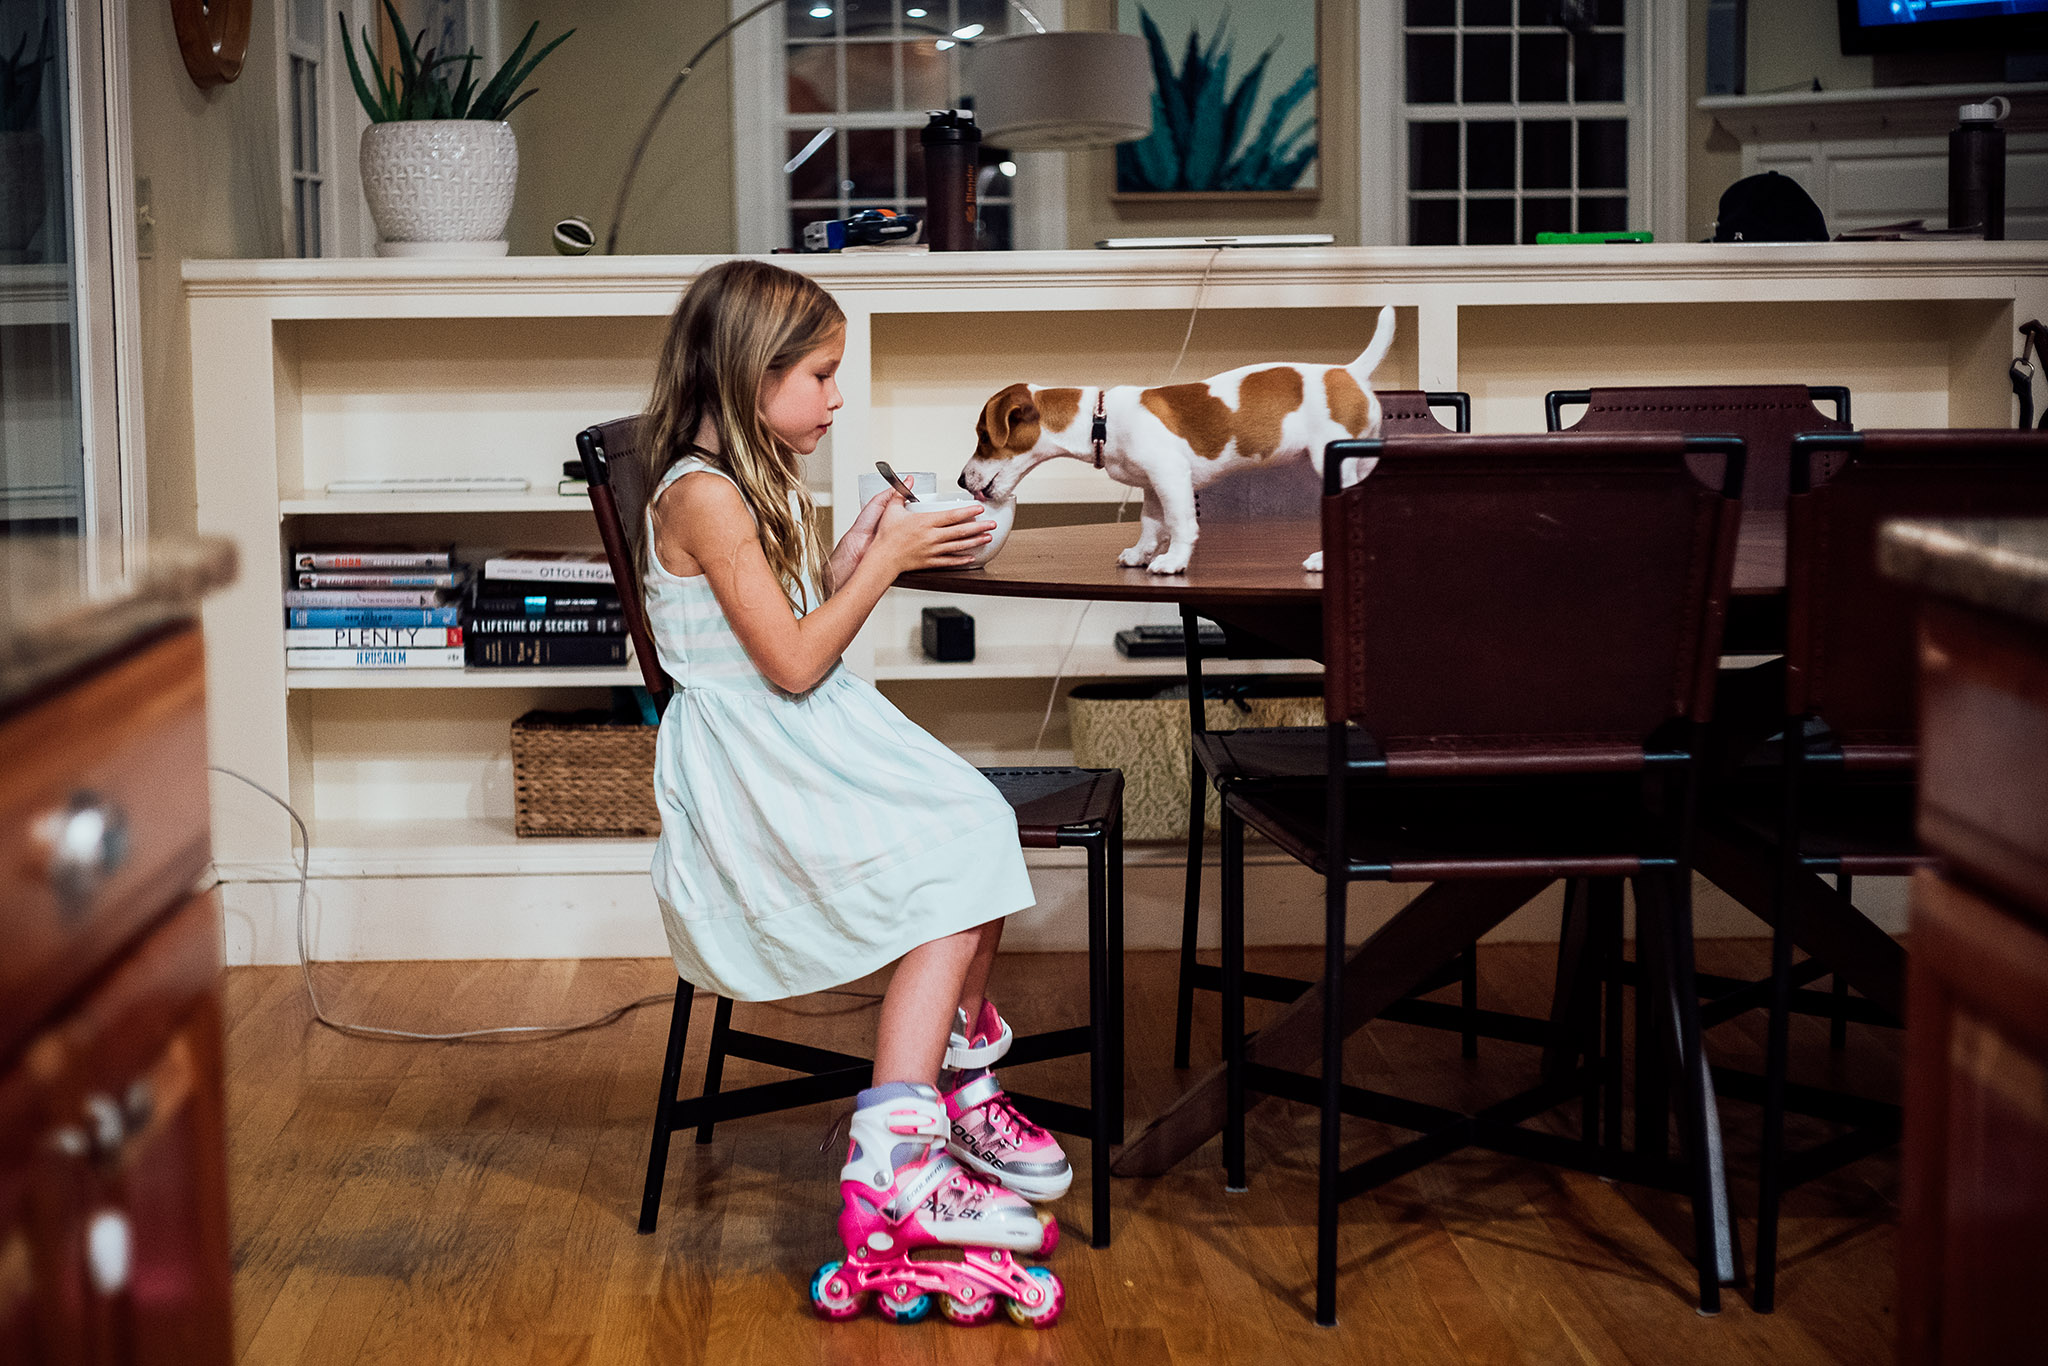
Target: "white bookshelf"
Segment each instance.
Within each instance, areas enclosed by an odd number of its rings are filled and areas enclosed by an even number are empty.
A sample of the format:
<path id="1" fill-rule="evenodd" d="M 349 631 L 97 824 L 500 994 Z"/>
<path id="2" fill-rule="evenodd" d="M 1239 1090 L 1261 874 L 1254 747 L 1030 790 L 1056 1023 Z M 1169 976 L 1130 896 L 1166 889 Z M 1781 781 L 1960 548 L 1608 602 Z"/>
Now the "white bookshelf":
<path id="1" fill-rule="evenodd" d="M 606 687 L 639 683 L 637 669 L 287 671 L 278 594 L 290 546 L 311 540 L 448 541 L 464 546 L 595 547 L 587 501 L 554 492 L 578 431 L 643 404 L 667 314 L 709 257 L 187 262 L 199 530 L 235 540 L 242 578 L 205 604 L 212 759 L 285 794 L 312 821 L 321 932 L 362 950 L 475 956 L 645 947 L 647 841 L 522 841 L 512 835 L 509 723 L 526 710 L 592 707 Z M 856 480 L 878 458 L 951 481 L 971 452 L 981 403 L 1007 385 L 1186 381 L 1259 360 L 1348 361 L 1365 345 L 1380 305 L 1395 306 L 1397 339 L 1376 380 L 1386 388 L 1466 389 L 1478 431 L 1538 429 L 1545 390 L 1613 384 L 1783 381 L 1847 384 L 1860 426 L 2009 426 L 2014 321 L 2048 314 L 2048 245 L 2008 242 L 1512 248 L 1407 248 L 776 257 L 830 288 L 848 316 L 842 411 L 805 477 L 835 530 L 857 514 Z M 1060 724 L 1037 736 L 1054 680 L 1178 678 L 1180 659 L 1125 660 L 1111 644 L 1118 628 L 1179 619 L 1174 608 L 891 592 L 845 657 L 918 720 L 978 763 L 1038 750 L 1041 763 L 1065 760 Z M 292 826 L 277 810 L 222 783 L 215 793 L 214 832 L 236 961 L 288 960 L 290 898 L 274 887 L 291 862 Z M 1055 461 L 1021 484 L 1025 525 L 1135 517 L 1136 499 L 1084 461 Z M 511 476 L 530 481 L 526 494 L 320 496 L 338 479 Z M 957 605 L 976 617 L 977 659 L 964 665 L 928 661 L 917 647 L 921 607 Z M 51 307 L 45 282 L 7 278 L 7 322 Z M 1312 661 L 1212 661 L 1209 674 L 1314 673 Z M 1079 904 L 1079 884 L 1040 879 L 1046 904 Z M 1198 291 L 1203 311 L 1175 368 Z M 583 926 L 625 926 L 613 939 Z"/>

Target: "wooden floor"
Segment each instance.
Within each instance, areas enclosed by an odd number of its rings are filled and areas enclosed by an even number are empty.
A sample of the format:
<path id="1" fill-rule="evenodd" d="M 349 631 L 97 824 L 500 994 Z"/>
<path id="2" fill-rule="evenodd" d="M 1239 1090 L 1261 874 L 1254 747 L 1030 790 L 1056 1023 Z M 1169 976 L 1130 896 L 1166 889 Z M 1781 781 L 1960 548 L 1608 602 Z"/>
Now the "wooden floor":
<path id="1" fill-rule="evenodd" d="M 1755 1315 L 1738 1292 L 1716 1320 L 1693 1311 L 1685 1210 L 1676 1198 L 1477 1153 L 1446 1160 L 1345 1206 L 1338 1328 L 1311 1325 L 1314 1114 L 1272 1101 L 1252 1113 L 1250 1193 L 1225 1195 L 1215 1142 L 1162 1179 L 1116 1182 L 1112 1248 L 1089 1249 L 1086 1144 L 1075 1139 L 1076 1189 L 1057 1207 L 1068 1235 L 1051 1263 L 1067 1284 L 1066 1314 L 1056 1328 L 893 1326 L 871 1315 L 836 1326 L 812 1318 L 804 1288 L 814 1267 L 837 1254 L 834 1106 L 722 1125 L 708 1148 L 678 1136 L 657 1234 L 634 1230 L 668 1008 L 644 1009 L 607 1028 L 539 1042 L 422 1044 L 348 1038 L 311 1023 L 296 969 L 244 968 L 228 974 L 228 1077 L 238 1353 L 248 1363 L 973 1362 L 1328 1362 L 1874 1363 L 1892 1359 L 1897 1158 L 1883 1154 L 1791 1196 L 1778 1313 Z M 580 1018 L 674 983 L 665 961 L 325 965 L 317 970 L 330 1015 L 419 1031 Z M 1454 1037 L 1378 1023 L 1349 1050 L 1352 1080 L 1453 1103 L 1500 1095 L 1530 1077 L 1530 1050 L 1489 1043 L 1476 1063 L 1460 1062 Z M 1183 1078 L 1170 1069 L 1172 957 L 1131 955 L 1128 1096 L 1134 1126 L 1174 1095 Z M 1075 1022 L 1085 983 L 1079 955 L 1010 955 L 1000 961 L 994 993 L 1022 1028 Z M 1796 1075 L 1884 1095 L 1896 1084 L 1898 1038 L 1858 1026 L 1847 1054 L 1831 1055 L 1820 1026 L 1795 1034 Z M 738 1010 L 738 1020 L 863 1052 L 873 1033 L 873 999 L 852 992 Z M 1550 950 L 1502 945 L 1482 955 L 1484 1003 L 1533 1012 L 1546 1002 Z M 1738 1207 L 1753 1211 L 1754 1108 L 1723 1103 Z M 1086 1100 L 1084 1063 L 1070 1059 L 1019 1074 L 1044 1093 Z M 1753 1063 L 1761 1033 L 1752 1019 L 1713 1031 L 1717 1061 Z M 1762 945 L 1703 944 L 1702 968 L 1756 970 Z M 1353 1122 L 1346 1140 L 1352 1159 L 1386 1143 L 1390 1132 Z M 1302 973 L 1316 955 L 1269 950 L 1252 966 Z M 1198 1016 L 1198 1062 L 1216 1057 L 1214 998 Z M 700 1002 L 685 1077 L 700 1068 L 709 1004 Z M 759 1069 L 734 1063 L 727 1085 L 745 1084 Z"/>

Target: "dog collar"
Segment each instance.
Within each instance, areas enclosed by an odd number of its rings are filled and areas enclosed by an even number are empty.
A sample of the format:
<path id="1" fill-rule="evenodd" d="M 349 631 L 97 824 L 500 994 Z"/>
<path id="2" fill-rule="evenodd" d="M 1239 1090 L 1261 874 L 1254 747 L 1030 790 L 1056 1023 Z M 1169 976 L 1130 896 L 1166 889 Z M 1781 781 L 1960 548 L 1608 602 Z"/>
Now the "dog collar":
<path id="1" fill-rule="evenodd" d="M 1104 450 L 1106 442 L 1106 415 L 1105 390 L 1098 389 L 1091 430 L 1091 437 L 1094 466 L 1098 469 L 1104 468 Z"/>

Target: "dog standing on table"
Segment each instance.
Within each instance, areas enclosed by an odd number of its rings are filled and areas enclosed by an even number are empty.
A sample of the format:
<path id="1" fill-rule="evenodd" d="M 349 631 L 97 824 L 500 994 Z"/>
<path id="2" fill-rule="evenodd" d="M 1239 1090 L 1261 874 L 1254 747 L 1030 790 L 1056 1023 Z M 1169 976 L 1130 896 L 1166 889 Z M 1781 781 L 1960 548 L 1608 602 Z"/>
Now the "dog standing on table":
<path id="1" fill-rule="evenodd" d="M 1334 439 L 1378 437 L 1383 416 L 1369 379 L 1393 341 L 1394 310 L 1385 307 L 1368 348 L 1349 365 L 1270 363 L 1246 366 L 1199 381 L 1161 386 L 1051 387 L 1014 383 L 987 400 L 977 424 L 977 448 L 957 482 L 974 498 L 997 500 L 1013 497 L 1019 481 L 1035 466 L 1057 456 L 1089 460 L 1119 482 L 1144 490 L 1140 539 L 1119 555 L 1119 564 L 1166 575 L 1185 571 L 1198 538 L 1195 491 L 1231 474 L 1306 459 L 1321 473 L 1324 447 Z M 1320 551 L 1303 563 L 1311 572 L 1322 570 Z"/>

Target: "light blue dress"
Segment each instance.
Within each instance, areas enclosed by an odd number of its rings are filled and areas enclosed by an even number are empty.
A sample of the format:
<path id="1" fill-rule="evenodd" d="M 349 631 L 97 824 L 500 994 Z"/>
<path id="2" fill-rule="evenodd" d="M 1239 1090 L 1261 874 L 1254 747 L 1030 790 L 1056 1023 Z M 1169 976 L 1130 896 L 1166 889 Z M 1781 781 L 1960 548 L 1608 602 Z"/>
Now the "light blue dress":
<path id="1" fill-rule="evenodd" d="M 1011 808 L 984 776 L 907 718 L 872 686 L 839 664 L 806 694 L 785 693 L 762 676 L 737 638 L 705 578 L 671 575 L 653 552 L 651 511 L 643 588 L 660 664 L 677 689 L 659 724 L 655 781 L 662 827 L 651 872 L 678 972 L 696 986 L 738 1000 L 771 1000 L 809 993 L 865 976 L 922 944 L 1029 907 L 1034 902 Z M 725 475 L 697 457 L 685 457 L 670 470 L 657 491 L 694 470 Z"/>

